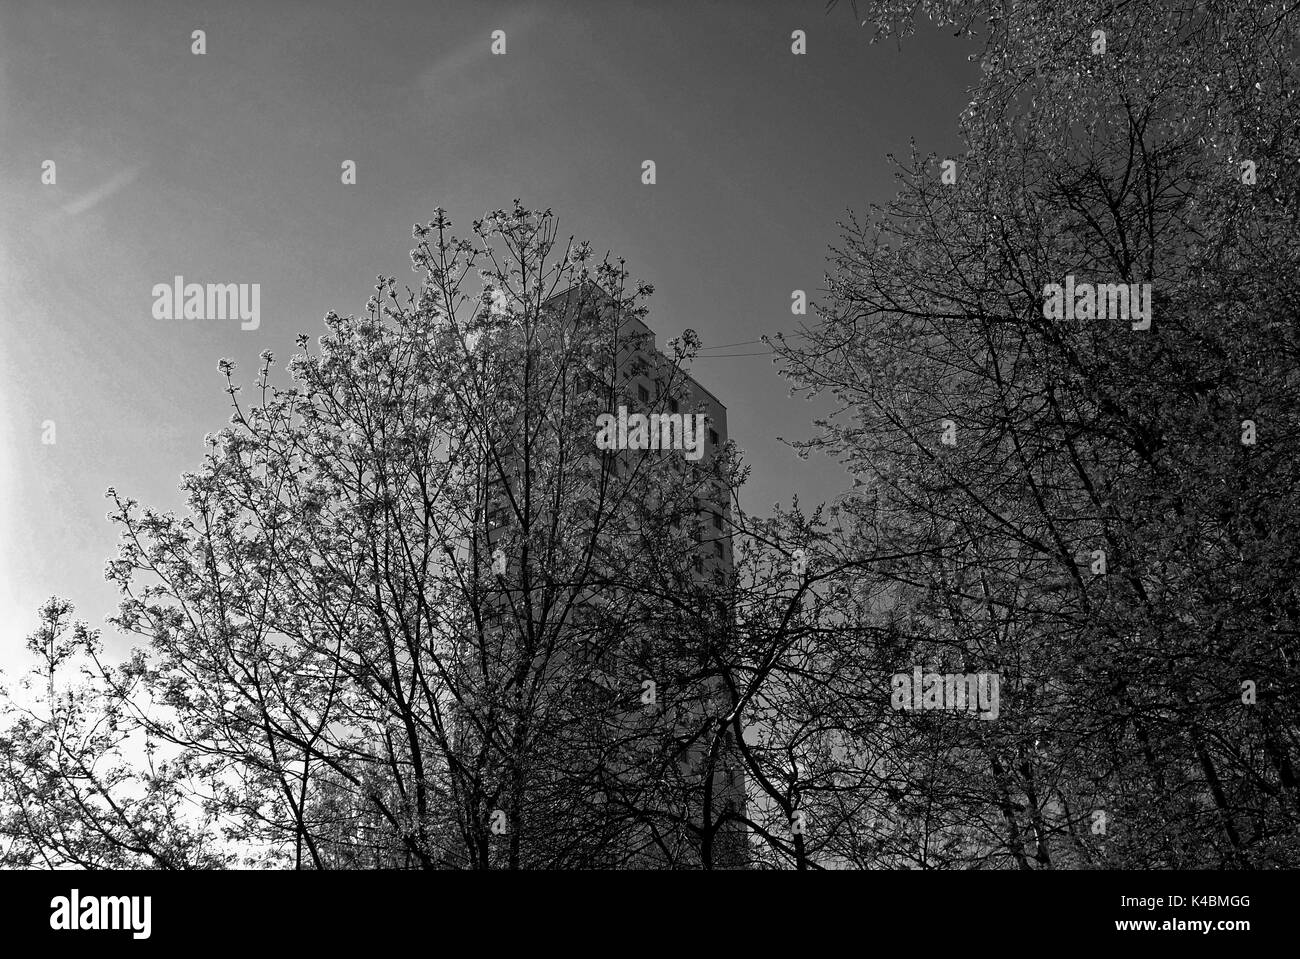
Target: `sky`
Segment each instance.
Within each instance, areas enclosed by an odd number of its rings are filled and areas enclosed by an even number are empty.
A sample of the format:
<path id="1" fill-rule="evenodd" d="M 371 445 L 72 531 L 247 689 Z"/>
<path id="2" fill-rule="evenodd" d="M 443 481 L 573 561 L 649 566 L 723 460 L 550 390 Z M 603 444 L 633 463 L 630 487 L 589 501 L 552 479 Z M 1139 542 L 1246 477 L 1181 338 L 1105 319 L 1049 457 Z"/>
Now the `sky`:
<path id="1" fill-rule="evenodd" d="M 200 465 L 204 435 L 226 426 L 230 411 L 216 363 L 229 356 L 247 383 L 262 350 L 273 350 L 281 384 L 296 334 L 322 335 L 324 314 L 361 312 L 378 273 L 413 284 L 411 227 L 442 205 L 465 234 L 472 220 L 513 201 L 557 213 L 561 231 L 625 258 L 633 277 L 656 285 L 647 320 L 662 342 L 692 327 L 708 348 L 798 328 L 789 306 L 794 288 L 818 299 L 839 220 L 895 193 L 886 153 L 958 151 L 957 119 L 976 77 L 973 42 L 924 25 L 907 41 L 871 44 L 845 3 L 828 12 L 823 0 L 680 2 L 244 2 L 7 0 L 0 8 L 0 668 L 24 667 L 23 643 L 45 598 L 59 594 L 119 653 L 129 644 L 104 623 L 119 599 L 102 574 L 118 533 L 106 519 L 108 486 L 155 508 L 181 510 L 179 474 Z M 691 373 L 729 408 L 729 432 L 753 470 L 740 502 L 751 513 L 769 512 L 773 503 L 828 500 L 848 485 L 841 469 L 823 460 L 800 461 L 778 438 L 807 438 L 825 405 L 792 398 L 761 343 L 696 360 Z M 260 283 L 260 323 L 154 319 L 152 288 L 180 274 L 190 283 Z M 807 54 L 790 52 L 795 29 L 806 31 Z M 506 55 L 489 51 L 495 30 L 506 31 Z M 640 182 L 646 159 L 656 161 L 656 184 Z M 345 160 L 356 163 L 356 184 L 341 183 Z M 194 30 L 204 30 L 205 54 L 192 53 Z M 41 183 L 46 160 L 54 160 L 55 184 Z"/>

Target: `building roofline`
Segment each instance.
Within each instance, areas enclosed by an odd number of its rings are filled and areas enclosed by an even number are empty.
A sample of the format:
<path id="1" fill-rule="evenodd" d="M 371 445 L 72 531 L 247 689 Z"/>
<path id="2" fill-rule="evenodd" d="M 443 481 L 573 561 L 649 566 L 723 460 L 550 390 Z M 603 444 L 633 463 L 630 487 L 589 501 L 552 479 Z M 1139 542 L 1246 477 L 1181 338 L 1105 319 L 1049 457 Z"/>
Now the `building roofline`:
<path id="1" fill-rule="evenodd" d="M 583 286 L 594 287 L 598 294 L 606 300 L 612 300 L 611 295 L 593 280 L 587 279 L 580 284 L 575 284 L 548 297 L 547 303 L 565 298 Z M 682 368 L 682 372 L 689 382 L 692 390 L 697 390 L 704 394 L 723 410 L 728 408 L 718 397 L 705 387 L 686 369 Z M 642 320 L 636 317 L 628 316 L 622 322 L 637 322 L 651 335 L 655 351 L 666 358 L 667 354 L 660 350 L 657 344 L 657 332 Z"/>

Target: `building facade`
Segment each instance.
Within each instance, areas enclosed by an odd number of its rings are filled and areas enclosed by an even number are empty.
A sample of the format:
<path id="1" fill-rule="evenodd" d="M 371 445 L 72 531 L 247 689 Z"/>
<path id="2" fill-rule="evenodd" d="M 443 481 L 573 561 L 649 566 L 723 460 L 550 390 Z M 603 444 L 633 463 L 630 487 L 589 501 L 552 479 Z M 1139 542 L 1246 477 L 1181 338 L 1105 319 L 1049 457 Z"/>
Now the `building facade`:
<path id="1" fill-rule="evenodd" d="M 590 745 L 590 796 L 575 797 L 587 805 L 604 803 L 611 821 L 619 821 L 617 848 L 610 850 L 609 863 L 630 868 L 743 868 L 748 862 L 746 831 L 738 818 L 745 814 L 745 784 L 734 742 L 718 731 L 717 718 L 730 713 L 723 684 L 713 672 L 732 623 L 726 589 L 732 576 L 730 491 L 715 467 L 728 442 L 726 406 L 660 349 L 654 333 L 638 316 L 618 316 L 611 298 L 593 287 L 553 296 L 542 313 L 556 319 L 556 328 L 542 331 L 551 355 L 563 350 L 573 330 L 599 331 L 604 347 L 564 374 L 570 391 L 585 396 L 590 412 L 587 455 L 590 471 L 637 501 L 628 512 L 648 517 L 658 537 L 678 543 L 664 548 L 664 583 L 675 584 L 684 606 L 680 628 L 618 615 L 633 604 L 616 568 L 594 578 L 566 625 L 565 650 L 552 667 L 556 677 L 582 676 L 576 695 L 605 703 L 608 708 L 576 710 L 594 726 L 581 734 Z M 597 415 L 659 415 L 676 423 L 697 416 L 702 455 L 693 462 L 682 449 L 639 447 L 634 441 L 615 449 L 597 449 Z M 499 488 L 486 504 L 491 544 L 508 531 L 509 491 Z M 503 587 L 500 611 L 505 618 L 511 598 Z M 619 549 L 597 550 L 617 565 Z"/>

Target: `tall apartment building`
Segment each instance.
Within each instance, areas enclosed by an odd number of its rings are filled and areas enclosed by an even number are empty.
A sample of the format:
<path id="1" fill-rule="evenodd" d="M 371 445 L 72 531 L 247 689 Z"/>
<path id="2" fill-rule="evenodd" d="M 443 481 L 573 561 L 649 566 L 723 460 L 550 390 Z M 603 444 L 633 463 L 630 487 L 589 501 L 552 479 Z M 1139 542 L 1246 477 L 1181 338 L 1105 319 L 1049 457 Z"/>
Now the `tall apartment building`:
<path id="1" fill-rule="evenodd" d="M 628 705 L 604 732 L 613 740 L 635 741 L 638 725 L 672 725 L 681 748 L 676 759 L 678 781 L 697 799 L 704 791 L 706 774 L 711 777 L 711 810 L 707 816 L 702 798 L 689 817 L 696 827 L 665 831 L 647 825 L 647 836 L 635 841 L 638 851 L 623 862 L 648 868 L 699 864 L 699 829 L 725 818 L 728 811 L 745 814 L 745 784 L 733 743 L 728 743 L 710 762 L 707 736 L 700 735 L 704 713 L 726 714 L 725 691 L 719 679 L 707 677 L 694 685 L 692 700 L 674 698 L 676 690 L 664 684 L 658 708 L 648 708 L 627 695 L 641 680 L 633 657 L 620 652 L 649 641 L 638 624 L 628 623 L 617 649 L 592 653 L 577 636 L 570 654 L 581 659 L 592 687 L 602 687 Z M 654 332 L 636 316 L 615 317 L 611 299 L 593 286 L 563 292 L 547 302 L 560 316 L 575 310 L 590 311 L 589 321 L 615 334 L 612 360 L 604 368 L 586 371 L 608 399 L 611 414 L 621 405 L 631 410 L 685 415 L 704 413 L 703 466 L 727 444 L 727 408 L 697 380 L 683 373 L 658 346 Z M 694 486 L 693 515 L 685 516 L 679 528 L 695 542 L 689 553 L 689 575 L 695 583 L 725 584 L 732 572 L 729 493 L 719 482 Z M 655 469 L 688 472 L 682 451 L 620 451 L 601 457 L 594 447 L 595 422 L 591 424 L 592 455 L 617 476 L 630 477 L 640 456 L 656 455 Z M 712 864 L 726 868 L 743 868 L 748 862 L 748 844 L 742 824 L 731 820 L 712 830 Z M 726 640 L 722 636 L 731 620 L 729 611 L 721 608 L 713 617 L 714 628 L 693 636 L 673 637 L 683 649 Z M 612 776 L 631 787 L 647 772 L 630 753 L 615 761 Z M 591 603 L 618 604 L 617 591 L 605 591 Z M 500 512 L 500 502 L 489 505 L 489 512 Z"/>
<path id="2" fill-rule="evenodd" d="M 654 331 L 637 317 L 622 318 L 619 329 L 620 355 L 616 367 L 620 394 L 639 410 L 651 408 L 670 413 L 704 412 L 704 454 L 705 462 L 724 447 L 728 438 L 727 410 L 721 401 L 694 378 L 681 372 L 659 348 Z M 733 574 L 729 490 L 718 485 L 698 495 L 692 532 L 696 540 L 693 562 L 694 579 L 723 583 Z M 713 771 L 713 817 L 730 810 L 745 813 L 744 777 L 732 744 L 727 745 Z M 748 863 L 746 833 L 739 823 L 728 823 L 715 838 L 714 864 L 741 869 Z M 707 762 L 705 741 L 690 742 L 681 762 L 687 775 L 702 779 Z M 684 735 L 696 731 L 703 717 L 696 710 L 686 710 L 677 717 Z M 725 691 L 720 682 L 709 683 L 710 708 L 724 712 Z M 697 642 L 717 642 L 717 637 L 703 635 Z M 672 383 L 671 395 L 664 397 L 665 384 Z M 723 611 L 723 621 L 731 622 L 730 611 Z"/>

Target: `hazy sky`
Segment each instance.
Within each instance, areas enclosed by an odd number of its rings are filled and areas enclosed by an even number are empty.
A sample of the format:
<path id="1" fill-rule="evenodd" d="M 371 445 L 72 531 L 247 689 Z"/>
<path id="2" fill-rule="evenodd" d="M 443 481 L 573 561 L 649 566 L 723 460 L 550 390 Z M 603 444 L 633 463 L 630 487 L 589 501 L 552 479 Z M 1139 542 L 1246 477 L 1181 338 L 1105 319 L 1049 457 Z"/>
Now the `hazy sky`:
<path id="1" fill-rule="evenodd" d="M 789 307 L 791 289 L 820 290 L 837 219 L 895 191 L 884 154 L 957 150 L 956 121 L 975 76 L 971 43 L 928 28 L 904 43 L 871 45 L 846 6 L 827 13 L 822 0 L 775 2 L 354 3 L 7 0 L 0 8 L 0 667 L 13 668 L 45 597 L 64 595 L 93 626 L 114 610 L 117 596 L 101 574 L 117 540 L 103 495 L 108 486 L 154 507 L 180 509 L 179 474 L 200 464 L 204 434 L 227 425 L 229 413 L 216 361 L 232 357 L 246 382 L 262 349 L 274 350 L 281 378 L 297 332 L 320 335 L 324 313 L 361 311 L 379 272 L 412 284 L 410 227 L 442 204 L 465 233 L 473 219 L 514 199 L 558 213 L 561 230 L 625 257 L 634 277 L 656 284 L 648 322 L 662 341 L 690 326 L 710 345 L 735 343 L 796 326 Z M 826 499 L 844 487 L 841 471 L 823 461 L 800 462 L 775 437 L 807 437 L 815 407 L 789 398 L 769 356 L 699 359 L 692 373 L 728 406 L 730 434 L 755 469 L 741 501 L 753 512 L 792 496 Z M 193 282 L 260 283 L 261 328 L 243 332 L 239 320 L 155 320 L 151 289 L 178 274 Z M 792 30 L 807 31 L 808 55 L 791 55 Z M 490 55 L 490 34 L 506 30 L 507 55 Z M 357 162 L 357 185 L 339 182 L 344 160 Z M 641 162 L 657 162 L 657 184 L 641 184 Z M 40 183 L 44 160 L 56 161 L 57 184 Z M 195 29 L 206 31 L 206 55 L 190 52 Z M 55 444 L 41 442 L 45 421 L 55 423 Z"/>

